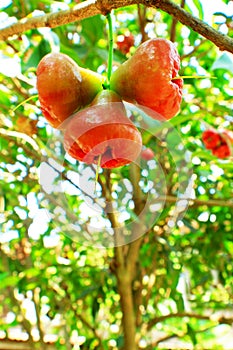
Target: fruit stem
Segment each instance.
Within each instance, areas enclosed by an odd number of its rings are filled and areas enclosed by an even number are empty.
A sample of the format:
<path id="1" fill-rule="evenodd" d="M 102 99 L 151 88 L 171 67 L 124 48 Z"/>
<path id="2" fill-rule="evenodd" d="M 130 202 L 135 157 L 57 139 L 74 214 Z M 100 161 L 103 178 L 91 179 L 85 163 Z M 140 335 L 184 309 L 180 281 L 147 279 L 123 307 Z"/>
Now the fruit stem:
<path id="1" fill-rule="evenodd" d="M 109 13 L 108 13 L 106 17 L 107 17 L 108 25 L 108 38 L 109 44 L 108 61 L 108 66 L 107 77 L 107 81 L 106 88 L 109 89 L 110 87 L 110 80 L 112 72 L 113 60 L 113 31 L 112 16 L 111 12 Z"/>
<path id="2" fill-rule="evenodd" d="M 189 78 L 198 79 L 207 79 L 205 78 L 212 79 L 217 79 L 216 77 L 208 76 L 203 76 L 191 75 L 189 76 L 177 76 L 173 78 L 172 77 L 172 82 L 173 80 L 184 79 L 191 79 Z"/>
<path id="3" fill-rule="evenodd" d="M 97 182 L 98 182 L 99 173 L 101 165 L 101 161 L 102 155 L 100 154 L 98 158 L 97 168 L 96 169 L 95 180 L 94 193 L 96 193 Z"/>
<path id="4" fill-rule="evenodd" d="M 29 101 L 35 98 L 38 98 L 38 94 L 31 96 L 17 105 L 17 106 L 12 109 L 13 113 L 14 112 L 21 106 L 25 104 Z"/>

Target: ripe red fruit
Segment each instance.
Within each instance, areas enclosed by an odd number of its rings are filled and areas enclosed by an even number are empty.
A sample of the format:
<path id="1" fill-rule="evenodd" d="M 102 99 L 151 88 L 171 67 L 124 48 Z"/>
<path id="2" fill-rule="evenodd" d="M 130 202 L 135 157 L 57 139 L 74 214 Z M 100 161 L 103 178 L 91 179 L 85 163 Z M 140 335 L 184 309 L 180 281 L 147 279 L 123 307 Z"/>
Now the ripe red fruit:
<path id="1" fill-rule="evenodd" d="M 183 79 L 177 77 L 180 66 L 180 58 L 175 46 L 173 43 L 165 39 L 155 38 L 157 39 L 151 39 L 141 44 L 137 49 L 133 56 L 121 65 L 112 75 L 110 83 L 111 89 L 117 92 L 124 100 L 147 107 L 157 113 L 150 114 L 153 118 L 157 119 L 159 113 L 164 119 L 169 119 L 175 116 L 179 111 L 182 98 Z"/>
<path id="2" fill-rule="evenodd" d="M 212 154 L 217 157 L 221 159 L 223 159 L 228 157 L 232 154 L 231 146 L 233 143 L 233 134 L 231 131 L 227 130 L 221 130 L 217 131 L 213 129 L 210 129 L 203 132 L 202 137 L 203 142 L 206 148 L 212 150 Z"/>
<path id="3" fill-rule="evenodd" d="M 150 148 L 144 148 L 146 149 L 142 150 L 141 155 L 142 159 L 149 161 L 150 160 L 154 159 L 155 154 L 154 153 L 152 149 Z"/>
<path id="4" fill-rule="evenodd" d="M 211 149 L 215 148 L 219 145 L 221 144 L 221 138 L 217 131 L 208 129 L 209 130 L 205 130 L 202 135 L 202 140 L 206 148 L 207 149 Z"/>
<path id="5" fill-rule="evenodd" d="M 97 164 L 101 155 L 100 166 L 104 168 L 114 168 L 122 166 L 136 160 L 141 151 L 142 141 L 140 132 L 129 119 L 126 114 L 126 111 L 121 99 L 117 94 L 109 90 L 103 90 L 95 98 L 91 106 L 75 114 L 67 125 L 64 137 L 64 147 L 68 154 L 77 160 L 82 161 L 88 164 Z"/>
<path id="6" fill-rule="evenodd" d="M 229 157 L 231 155 L 231 151 L 228 145 L 226 143 L 224 144 L 223 144 L 216 148 L 212 150 L 212 154 L 221 159 L 223 159 Z"/>
<path id="7" fill-rule="evenodd" d="M 125 56 L 130 50 L 130 49 L 134 44 L 134 36 L 130 33 L 128 34 L 122 35 L 118 35 L 116 45 L 117 45 L 117 49 L 123 53 Z"/>
<path id="8" fill-rule="evenodd" d="M 52 126 L 56 128 L 60 126 L 64 120 L 77 110 L 84 107 L 90 103 L 98 92 L 102 90 L 102 85 L 104 81 L 104 77 L 87 69 L 82 68 L 77 65 L 76 62 L 66 55 L 61 53 L 50 53 L 42 58 L 37 68 L 37 83 L 38 95 L 43 115 Z"/>

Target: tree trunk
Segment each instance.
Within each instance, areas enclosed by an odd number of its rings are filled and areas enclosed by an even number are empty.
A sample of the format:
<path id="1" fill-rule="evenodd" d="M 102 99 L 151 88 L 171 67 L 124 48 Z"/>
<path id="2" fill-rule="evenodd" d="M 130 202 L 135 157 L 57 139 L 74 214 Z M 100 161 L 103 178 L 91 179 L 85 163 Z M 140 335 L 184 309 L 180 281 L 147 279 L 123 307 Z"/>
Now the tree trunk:
<path id="1" fill-rule="evenodd" d="M 138 348 L 136 342 L 136 325 L 134 309 L 133 301 L 132 288 L 132 284 L 131 279 L 126 270 L 126 269 L 122 270 L 122 275 L 117 275 L 118 281 L 118 290 L 120 297 L 121 307 L 123 315 L 122 322 L 124 337 L 124 345 L 123 350 L 137 350 Z"/>

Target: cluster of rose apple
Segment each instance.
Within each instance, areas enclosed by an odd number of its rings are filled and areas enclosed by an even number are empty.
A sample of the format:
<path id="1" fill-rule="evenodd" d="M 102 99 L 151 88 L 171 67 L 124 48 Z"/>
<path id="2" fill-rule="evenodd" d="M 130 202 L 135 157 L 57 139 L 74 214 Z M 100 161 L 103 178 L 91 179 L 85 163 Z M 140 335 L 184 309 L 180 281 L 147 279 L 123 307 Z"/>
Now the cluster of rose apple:
<path id="1" fill-rule="evenodd" d="M 179 112 L 182 95 L 183 80 L 177 76 L 180 66 L 180 59 L 174 44 L 167 40 L 158 38 L 149 40 L 140 45 L 132 56 L 115 70 L 111 76 L 109 87 L 105 88 L 105 77 L 90 70 L 79 67 L 71 58 L 61 53 L 52 53 L 43 57 L 37 68 L 37 89 L 42 112 L 47 121 L 55 128 L 60 128 L 64 133 L 64 149 L 74 158 L 89 164 L 98 164 L 104 168 L 113 168 L 125 165 L 136 160 L 142 150 L 142 138 L 140 132 L 127 115 L 123 100 L 135 104 L 149 113 L 152 118 L 169 119 L 175 116 Z"/>
<path id="2" fill-rule="evenodd" d="M 130 49 L 134 44 L 134 37 L 131 33 L 128 33 L 124 34 L 118 35 L 116 43 L 117 48 L 122 54 L 127 55 L 125 54 L 129 53 Z"/>
<path id="3" fill-rule="evenodd" d="M 211 150 L 213 155 L 221 159 L 223 159 L 233 155 L 232 149 L 233 141 L 233 132 L 229 130 L 223 129 L 225 130 L 220 130 L 218 131 L 214 129 L 208 129 L 203 132 L 202 137 L 203 142 L 206 148 L 206 149 Z"/>

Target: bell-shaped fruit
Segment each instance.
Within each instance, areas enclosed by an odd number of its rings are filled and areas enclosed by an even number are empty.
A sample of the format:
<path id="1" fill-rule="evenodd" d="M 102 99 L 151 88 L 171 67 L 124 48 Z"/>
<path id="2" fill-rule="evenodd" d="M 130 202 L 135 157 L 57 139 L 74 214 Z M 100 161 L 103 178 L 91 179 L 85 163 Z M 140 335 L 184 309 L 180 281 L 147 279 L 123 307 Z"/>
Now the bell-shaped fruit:
<path id="1" fill-rule="evenodd" d="M 154 151 L 150 148 L 146 148 L 142 150 L 141 154 L 141 158 L 147 161 L 154 159 L 155 155 Z"/>
<path id="2" fill-rule="evenodd" d="M 206 148 L 207 149 L 211 150 L 213 155 L 221 159 L 223 159 L 233 155 L 232 149 L 233 141 L 233 132 L 229 130 L 224 129 L 218 130 L 212 129 L 208 129 L 203 132 L 202 136 L 202 140 Z"/>
<path id="3" fill-rule="evenodd" d="M 202 135 L 202 140 L 207 150 L 208 149 L 213 149 L 220 145 L 221 143 L 221 138 L 218 132 L 213 129 L 208 129 L 204 131 Z"/>
<path id="4" fill-rule="evenodd" d="M 132 103 L 136 103 L 147 108 L 145 109 L 151 117 L 156 119 L 160 117 L 167 119 L 174 117 L 179 111 L 182 98 L 182 94 L 183 80 L 177 76 L 180 68 L 180 57 L 174 44 L 166 39 L 158 38 L 148 40 L 140 45 L 132 56 L 120 66 L 112 75 L 110 83 L 111 89 L 115 91 L 125 100 Z M 150 110 L 156 113 L 150 114 Z"/>
<path id="5" fill-rule="evenodd" d="M 98 92 L 103 89 L 104 77 L 90 70 L 78 66 L 71 58 L 64 54 L 60 53 L 50 53 L 43 57 L 38 66 L 36 71 L 37 77 L 37 90 L 42 112 L 49 123 L 54 127 L 60 127 L 64 120 L 76 111 L 90 104 Z"/>
<path id="6" fill-rule="evenodd" d="M 136 160 L 141 151 L 142 143 L 141 134 L 127 116 L 125 108 L 120 97 L 115 92 L 108 90 L 102 90 L 96 97 L 90 107 L 88 107 L 74 114 L 67 125 L 64 137 L 64 147 L 68 154 L 77 160 L 82 161 L 88 164 L 98 164 L 100 161 L 100 166 L 104 168 L 116 168 L 130 163 Z"/>
<path id="7" fill-rule="evenodd" d="M 217 147 L 212 150 L 212 154 L 220 159 L 223 159 L 228 157 L 231 156 L 231 150 L 229 146 L 225 143 L 222 144 L 218 147 Z"/>

